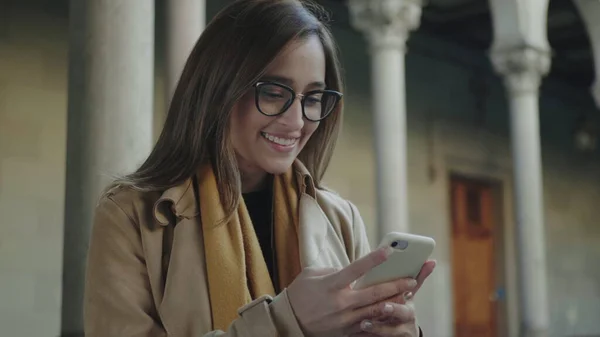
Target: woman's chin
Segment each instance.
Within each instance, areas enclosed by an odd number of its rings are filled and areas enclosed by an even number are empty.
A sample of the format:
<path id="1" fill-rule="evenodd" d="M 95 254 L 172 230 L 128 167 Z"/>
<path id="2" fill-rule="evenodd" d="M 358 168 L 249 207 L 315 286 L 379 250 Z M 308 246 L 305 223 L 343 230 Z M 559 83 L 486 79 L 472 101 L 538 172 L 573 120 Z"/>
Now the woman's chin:
<path id="1" fill-rule="evenodd" d="M 282 174 L 288 171 L 292 165 L 293 163 L 293 159 L 292 161 L 280 162 L 275 162 L 267 163 L 269 164 L 263 166 L 263 169 L 268 173 L 273 175 L 277 175 Z"/>

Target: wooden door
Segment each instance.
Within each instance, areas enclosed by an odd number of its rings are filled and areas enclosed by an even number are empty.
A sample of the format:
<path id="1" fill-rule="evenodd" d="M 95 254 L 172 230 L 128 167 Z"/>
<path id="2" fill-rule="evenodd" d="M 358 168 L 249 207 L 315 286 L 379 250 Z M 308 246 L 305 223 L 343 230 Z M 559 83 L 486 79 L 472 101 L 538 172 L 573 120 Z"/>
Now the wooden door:
<path id="1" fill-rule="evenodd" d="M 452 255 L 455 337 L 496 337 L 497 333 L 496 320 L 496 305 L 494 295 L 495 284 L 494 231 L 494 205 L 492 184 L 459 177 L 451 177 L 452 248 Z"/>

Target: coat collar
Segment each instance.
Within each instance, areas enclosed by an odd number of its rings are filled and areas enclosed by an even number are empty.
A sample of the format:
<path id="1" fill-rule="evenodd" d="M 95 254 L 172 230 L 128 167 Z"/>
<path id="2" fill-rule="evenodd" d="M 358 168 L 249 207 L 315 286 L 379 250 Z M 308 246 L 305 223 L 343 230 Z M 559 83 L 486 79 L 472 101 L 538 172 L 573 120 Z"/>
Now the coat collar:
<path id="1" fill-rule="evenodd" d="M 155 203 L 153 209 L 154 216 L 159 223 L 164 226 L 168 225 L 171 222 L 168 220 L 174 216 L 178 218 L 191 218 L 196 217 L 199 213 L 197 206 L 196 198 L 193 186 L 193 179 L 189 178 L 182 183 L 164 191 L 160 197 Z M 296 159 L 293 165 L 293 169 L 296 176 L 297 182 L 302 194 L 307 194 L 316 199 L 316 187 L 314 181 L 307 168 L 297 159 Z"/>

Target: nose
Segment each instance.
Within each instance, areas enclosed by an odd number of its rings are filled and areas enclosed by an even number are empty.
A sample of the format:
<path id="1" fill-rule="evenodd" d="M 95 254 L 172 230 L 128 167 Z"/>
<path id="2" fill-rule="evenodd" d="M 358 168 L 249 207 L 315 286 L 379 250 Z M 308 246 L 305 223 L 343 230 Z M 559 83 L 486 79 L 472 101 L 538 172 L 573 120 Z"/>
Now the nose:
<path id="1" fill-rule="evenodd" d="M 292 104 L 286 112 L 279 117 L 280 123 L 286 126 L 292 130 L 299 130 L 303 128 L 304 122 L 303 114 L 302 109 L 302 96 L 298 95 L 294 100 Z"/>

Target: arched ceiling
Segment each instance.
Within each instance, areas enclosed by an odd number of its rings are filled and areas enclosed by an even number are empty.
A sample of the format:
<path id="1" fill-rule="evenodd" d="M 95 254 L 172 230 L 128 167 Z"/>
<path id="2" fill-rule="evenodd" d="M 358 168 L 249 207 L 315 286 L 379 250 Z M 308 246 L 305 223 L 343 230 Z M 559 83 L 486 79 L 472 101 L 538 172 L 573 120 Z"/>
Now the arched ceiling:
<path id="1" fill-rule="evenodd" d="M 592 52 L 586 29 L 572 0 L 550 0 L 548 16 L 548 38 L 553 51 L 552 68 L 549 76 L 568 83 L 573 86 L 588 90 L 594 79 L 594 69 Z M 488 0 L 427 0 L 424 8 L 419 30 L 453 42 L 463 47 L 488 53 L 492 43 L 492 24 L 489 4 Z M 331 5 L 346 3 L 348 0 L 319 0 L 323 3 Z M 340 19 L 340 14 L 335 16 Z M 347 20 L 343 14 L 343 20 Z"/>
<path id="2" fill-rule="evenodd" d="M 593 57 L 587 33 L 583 23 L 572 0 L 550 0 L 549 4 L 548 17 L 548 37 L 553 53 L 551 76 L 587 90 L 592 84 L 594 77 Z M 467 48 L 488 51 L 492 43 L 492 25 L 489 5 L 487 0 L 430 0 L 424 10 L 420 29 L 456 42 Z"/>
<path id="3" fill-rule="evenodd" d="M 548 18 L 548 38 L 553 51 L 552 67 L 550 76 L 588 90 L 594 80 L 594 71 L 593 58 L 587 32 L 572 0 L 550 0 Z M 419 30 L 454 42 L 466 48 L 488 52 L 492 42 L 492 25 L 488 0 L 427 0 L 424 10 Z M 0 0 L 0 20 L 3 7 L 19 4 L 23 6 L 43 6 L 44 10 L 50 13 L 65 15 L 68 11 L 68 0 Z M 343 5 L 348 0 L 317 0 L 337 11 L 346 11 Z M 347 13 L 336 13 L 337 21 L 347 21 Z"/>

